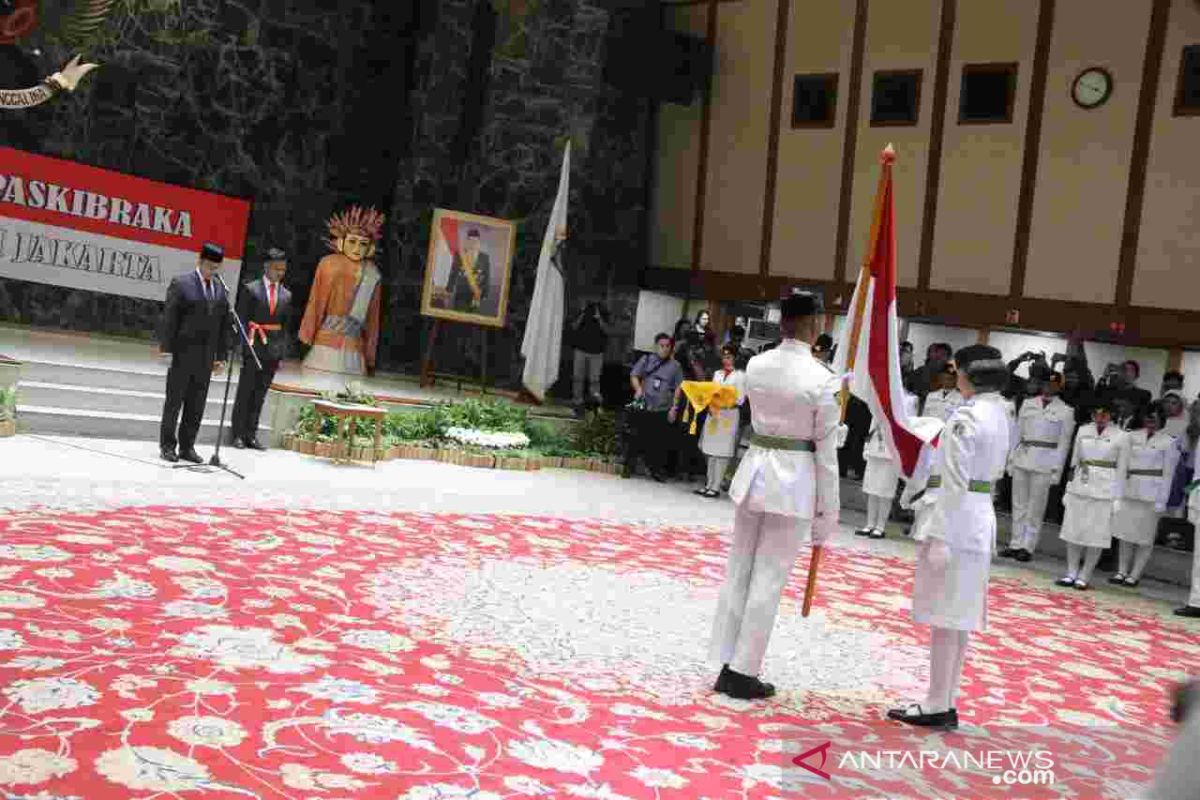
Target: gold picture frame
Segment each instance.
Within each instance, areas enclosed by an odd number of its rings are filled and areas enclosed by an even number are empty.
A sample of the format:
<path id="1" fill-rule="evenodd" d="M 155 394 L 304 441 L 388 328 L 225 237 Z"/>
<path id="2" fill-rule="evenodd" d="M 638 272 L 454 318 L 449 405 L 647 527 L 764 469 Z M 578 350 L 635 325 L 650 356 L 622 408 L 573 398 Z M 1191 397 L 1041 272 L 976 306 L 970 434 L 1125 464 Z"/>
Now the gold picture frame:
<path id="1" fill-rule="evenodd" d="M 444 209 L 435 209 L 431 226 L 420 313 L 424 316 L 492 327 L 503 328 L 505 324 L 515 243 L 516 225 L 512 221 Z"/>

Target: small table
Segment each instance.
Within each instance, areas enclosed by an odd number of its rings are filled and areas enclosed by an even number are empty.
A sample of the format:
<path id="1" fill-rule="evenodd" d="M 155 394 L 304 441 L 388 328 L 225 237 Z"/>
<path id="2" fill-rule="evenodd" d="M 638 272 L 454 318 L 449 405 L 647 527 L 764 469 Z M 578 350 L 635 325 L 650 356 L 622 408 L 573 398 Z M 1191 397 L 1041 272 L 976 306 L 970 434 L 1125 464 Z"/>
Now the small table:
<path id="1" fill-rule="evenodd" d="M 350 454 L 353 443 L 353 422 L 357 419 L 373 419 L 375 423 L 375 433 L 370 462 L 374 467 L 377 462 L 377 454 L 382 444 L 382 425 L 387 413 L 385 409 L 373 406 L 339 403 L 321 400 L 312 402 L 317 412 L 333 416 L 337 421 L 338 438 L 345 441 L 345 459 L 334 457 L 335 463 L 351 461 Z"/>

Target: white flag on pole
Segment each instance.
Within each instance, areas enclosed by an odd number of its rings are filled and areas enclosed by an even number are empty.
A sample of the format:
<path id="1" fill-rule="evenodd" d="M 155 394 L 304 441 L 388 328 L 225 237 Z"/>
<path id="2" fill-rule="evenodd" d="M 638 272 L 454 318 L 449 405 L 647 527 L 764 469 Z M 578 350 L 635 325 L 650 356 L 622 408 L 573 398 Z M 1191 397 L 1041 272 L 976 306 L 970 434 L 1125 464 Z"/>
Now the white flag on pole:
<path id="1" fill-rule="evenodd" d="M 560 256 L 560 249 L 567 236 L 567 228 L 570 164 L 570 143 L 568 140 L 564 154 L 557 194 L 544 237 L 538 264 L 535 285 L 521 349 L 524 358 L 523 385 L 538 401 L 544 401 L 547 390 L 556 382 L 559 373 L 564 313 L 564 278 Z"/>

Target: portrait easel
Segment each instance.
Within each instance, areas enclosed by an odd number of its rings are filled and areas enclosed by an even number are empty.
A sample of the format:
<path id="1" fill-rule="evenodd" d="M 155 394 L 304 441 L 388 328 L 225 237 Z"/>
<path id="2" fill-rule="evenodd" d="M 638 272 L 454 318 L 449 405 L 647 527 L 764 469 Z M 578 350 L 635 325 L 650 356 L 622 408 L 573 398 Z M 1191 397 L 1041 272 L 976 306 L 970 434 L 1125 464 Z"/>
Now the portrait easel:
<path id="1" fill-rule="evenodd" d="M 487 340 L 487 328 L 483 326 L 474 326 L 478 333 L 480 372 L 478 379 L 468 376 L 436 372 L 435 346 L 442 323 L 448 321 L 441 318 L 433 317 L 427 330 L 427 341 L 424 356 L 421 363 L 420 384 L 422 388 L 434 385 L 439 377 L 448 381 L 457 382 L 457 387 L 460 392 L 464 384 L 478 384 L 481 394 L 487 394 L 490 383 L 487 372 L 488 359 Z"/>

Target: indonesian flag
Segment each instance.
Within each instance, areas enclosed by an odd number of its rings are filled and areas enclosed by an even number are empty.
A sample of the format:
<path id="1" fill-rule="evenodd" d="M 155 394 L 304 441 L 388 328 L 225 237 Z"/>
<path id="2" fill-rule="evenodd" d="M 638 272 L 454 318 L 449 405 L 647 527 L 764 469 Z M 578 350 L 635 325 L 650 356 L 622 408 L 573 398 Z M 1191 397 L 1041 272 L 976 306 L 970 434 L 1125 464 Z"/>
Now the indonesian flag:
<path id="1" fill-rule="evenodd" d="M 547 390 L 556 382 L 560 371 L 561 344 L 564 319 L 564 278 L 560 249 L 567 236 L 567 221 L 570 166 L 570 142 L 568 141 L 564 152 L 557 193 L 544 237 L 539 259 L 534 290 L 521 348 L 525 361 L 522 379 L 525 388 L 540 402 L 544 401 Z"/>
<path id="2" fill-rule="evenodd" d="M 915 425 L 910 421 L 904 400 L 905 395 L 899 359 L 899 332 L 896 308 L 896 250 L 892 167 L 896 157 L 892 145 L 881 153 L 882 169 L 877 190 L 867 258 L 858 278 L 842 341 L 837 349 L 835 370 L 846 379 L 845 389 L 867 403 L 883 438 L 906 478 L 927 474 L 938 439 L 928 428 Z M 843 394 L 843 404 L 849 399 Z"/>
<path id="3" fill-rule="evenodd" d="M 440 220 L 441 235 L 438 247 L 448 253 L 451 258 L 458 255 L 459 250 L 458 219 L 446 216 Z"/>

